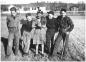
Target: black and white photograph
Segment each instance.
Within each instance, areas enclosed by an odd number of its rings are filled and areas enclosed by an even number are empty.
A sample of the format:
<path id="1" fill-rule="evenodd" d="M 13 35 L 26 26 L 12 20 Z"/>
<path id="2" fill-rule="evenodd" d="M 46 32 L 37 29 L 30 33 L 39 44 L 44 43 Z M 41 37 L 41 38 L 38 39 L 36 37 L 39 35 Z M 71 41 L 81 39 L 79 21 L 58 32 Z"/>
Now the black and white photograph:
<path id="1" fill-rule="evenodd" d="M 0 29 L 0 40 L 1 38 L 0 47 L 0 61 L 46 61 L 58 61 L 56 62 L 63 61 L 85 61 L 86 54 L 85 53 L 86 48 L 85 41 L 85 21 L 86 21 L 85 17 L 86 11 L 85 7 L 86 3 L 85 0 L 0 0 Z"/>

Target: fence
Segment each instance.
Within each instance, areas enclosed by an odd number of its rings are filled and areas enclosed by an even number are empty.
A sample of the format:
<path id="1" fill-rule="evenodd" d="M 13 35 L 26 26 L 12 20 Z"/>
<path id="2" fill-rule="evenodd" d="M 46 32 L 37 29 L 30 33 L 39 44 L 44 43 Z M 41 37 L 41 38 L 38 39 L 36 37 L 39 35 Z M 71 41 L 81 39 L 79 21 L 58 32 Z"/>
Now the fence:
<path id="1" fill-rule="evenodd" d="M 85 16 L 86 11 L 67 11 L 67 15 L 72 16 Z M 55 14 L 59 15 L 59 11 L 55 11 Z"/>
<path id="2" fill-rule="evenodd" d="M 86 11 L 67 11 L 67 15 L 72 16 L 85 16 Z M 29 13 L 36 14 L 36 12 L 23 11 L 21 13 L 21 11 L 18 13 L 24 14 Z M 10 14 L 10 12 L 1 12 L 1 15 L 5 14 L 6 15 Z M 56 14 L 54 15 L 59 15 L 61 13 L 58 11 L 53 12 Z M 44 12 L 44 14 L 48 13 L 46 12 L 48 11 Z"/>

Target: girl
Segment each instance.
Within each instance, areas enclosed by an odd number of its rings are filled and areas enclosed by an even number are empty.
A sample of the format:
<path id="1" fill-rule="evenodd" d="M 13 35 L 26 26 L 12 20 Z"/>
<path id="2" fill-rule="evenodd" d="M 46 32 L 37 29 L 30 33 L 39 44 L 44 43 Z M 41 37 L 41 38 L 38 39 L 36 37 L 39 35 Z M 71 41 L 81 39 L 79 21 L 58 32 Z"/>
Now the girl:
<path id="1" fill-rule="evenodd" d="M 38 55 L 38 49 L 40 43 L 42 47 L 42 54 L 44 54 L 44 46 L 45 36 L 44 38 L 45 34 L 46 34 L 44 28 L 47 26 L 41 25 L 44 23 L 40 21 L 44 18 L 42 18 L 43 12 L 41 11 L 42 12 L 37 12 L 37 16 L 36 19 L 37 17 L 36 21 L 35 21 L 33 26 L 35 29 L 33 40 L 33 44 L 36 44 L 36 55 Z"/>

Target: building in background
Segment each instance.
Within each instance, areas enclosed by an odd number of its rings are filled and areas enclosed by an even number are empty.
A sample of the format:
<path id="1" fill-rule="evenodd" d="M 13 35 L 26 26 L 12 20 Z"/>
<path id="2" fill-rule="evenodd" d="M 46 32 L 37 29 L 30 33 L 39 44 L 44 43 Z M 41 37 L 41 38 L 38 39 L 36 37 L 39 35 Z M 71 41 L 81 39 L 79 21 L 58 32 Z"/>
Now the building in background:
<path id="1" fill-rule="evenodd" d="M 36 3 L 22 4 L 8 5 L 1 5 L 1 13 L 4 13 L 2 14 L 6 13 L 5 14 L 8 13 L 9 13 L 9 7 L 16 6 L 18 8 L 18 12 L 23 13 L 28 13 L 28 12 L 32 13 L 36 13 L 38 9 L 37 7 L 41 7 L 39 8 L 45 13 L 51 10 L 59 12 L 61 8 L 63 8 L 67 9 L 67 11 L 71 12 L 71 14 L 75 14 L 77 13 L 75 12 L 80 13 L 80 11 L 82 11 L 81 14 L 83 13 L 84 15 L 85 7 L 85 3 L 77 3 L 75 4 L 71 3 L 67 3 L 57 2 L 59 3 L 55 2 L 51 2 L 53 3 L 49 2 L 45 3 L 46 2 L 36 2 Z M 73 12 L 74 13 L 72 13 L 72 12 Z"/>

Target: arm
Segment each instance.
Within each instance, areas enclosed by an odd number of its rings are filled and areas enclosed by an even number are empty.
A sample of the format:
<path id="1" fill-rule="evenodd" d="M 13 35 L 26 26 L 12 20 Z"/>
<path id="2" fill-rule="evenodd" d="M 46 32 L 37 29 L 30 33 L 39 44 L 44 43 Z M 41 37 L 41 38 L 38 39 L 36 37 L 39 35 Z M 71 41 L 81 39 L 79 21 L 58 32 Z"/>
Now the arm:
<path id="1" fill-rule="evenodd" d="M 22 19 L 20 20 L 20 24 L 26 24 L 28 22 L 26 20 Z"/>
<path id="2" fill-rule="evenodd" d="M 50 26 L 49 20 L 47 20 L 46 23 L 46 27 L 49 28 Z"/>
<path id="3" fill-rule="evenodd" d="M 42 22 L 38 21 L 37 20 L 36 29 L 41 29 L 41 23 Z"/>
<path id="4" fill-rule="evenodd" d="M 7 28 L 8 28 L 9 22 L 10 22 L 8 16 L 6 19 Z"/>
<path id="5" fill-rule="evenodd" d="M 44 28 L 46 27 L 46 23 L 45 25 L 40 26 Z"/>
<path id="6" fill-rule="evenodd" d="M 37 27 L 35 26 L 35 22 L 33 20 L 32 24 L 32 28 L 33 28 Z"/>
<path id="7" fill-rule="evenodd" d="M 20 15 L 19 17 L 18 26 L 17 27 L 19 31 L 19 35 L 21 38 L 22 34 L 22 28 L 23 24 L 26 24 L 27 23 L 24 17 L 23 19 Z"/>
<path id="8" fill-rule="evenodd" d="M 74 26 L 74 25 L 71 19 L 69 18 L 68 17 L 68 21 L 69 29 L 68 27 L 67 32 L 71 32 L 73 30 Z"/>
<path id="9" fill-rule="evenodd" d="M 56 31 L 59 31 L 60 27 L 60 21 L 58 16 L 55 21 L 56 29 Z"/>
<path id="10" fill-rule="evenodd" d="M 46 16 L 46 27 L 48 27 L 48 16 Z"/>
<path id="11" fill-rule="evenodd" d="M 41 27 L 41 23 L 42 22 L 38 21 L 38 26 Z"/>

